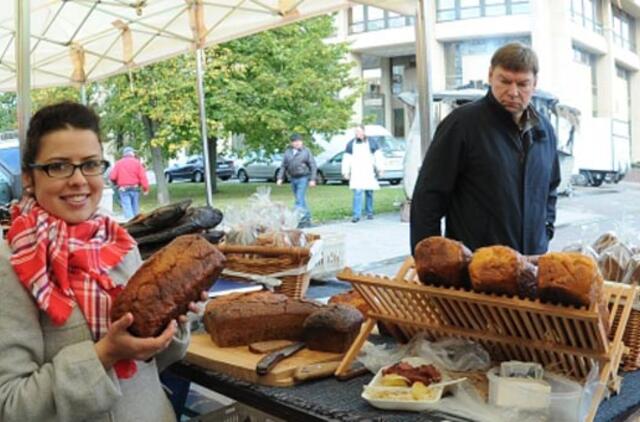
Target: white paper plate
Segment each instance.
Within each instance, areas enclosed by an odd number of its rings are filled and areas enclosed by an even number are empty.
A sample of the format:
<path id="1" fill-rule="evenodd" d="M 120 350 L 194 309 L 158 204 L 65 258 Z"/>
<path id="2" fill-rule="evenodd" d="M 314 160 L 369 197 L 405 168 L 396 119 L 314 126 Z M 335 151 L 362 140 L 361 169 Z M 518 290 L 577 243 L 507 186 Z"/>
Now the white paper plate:
<path id="1" fill-rule="evenodd" d="M 441 399 L 445 387 L 437 387 L 433 389 L 433 397 L 428 400 L 404 400 L 380 398 L 373 397 L 370 392 L 375 391 L 404 392 L 411 393 L 411 387 L 383 387 L 381 382 L 383 370 L 393 365 L 388 365 L 379 370 L 369 384 L 365 386 L 361 397 L 373 406 L 377 408 L 384 409 L 402 410 L 411 411 L 422 411 L 430 408 Z M 401 360 L 415 366 L 432 364 L 432 362 L 418 357 L 409 357 Z"/>

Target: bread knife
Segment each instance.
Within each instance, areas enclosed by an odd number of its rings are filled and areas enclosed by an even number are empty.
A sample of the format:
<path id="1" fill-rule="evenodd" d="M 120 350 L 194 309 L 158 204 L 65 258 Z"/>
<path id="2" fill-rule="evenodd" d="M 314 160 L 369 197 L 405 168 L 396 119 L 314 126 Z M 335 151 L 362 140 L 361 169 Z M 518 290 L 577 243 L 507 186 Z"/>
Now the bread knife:
<path id="1" fill-rule="evenodd" d="M 305 342 L 297 342 L 289 346 L 284 348 L 268 354 L 259 361 L 256 367 L 257 374 L 263 376 L 269 373 L 269 372 L 277 363 L 286 358 L 294 354 L 305 347 Z"/>
<path id="2" fill-rule="evenodd" d="M 321 363 L 311 364 L 297 368 L 294 374 L 294 379 L 301 381 L 309 380 L 314 379 L 325 377 L 333 375 L 341 362 L 337 360 L 335 361 L 323 362 Z"/>

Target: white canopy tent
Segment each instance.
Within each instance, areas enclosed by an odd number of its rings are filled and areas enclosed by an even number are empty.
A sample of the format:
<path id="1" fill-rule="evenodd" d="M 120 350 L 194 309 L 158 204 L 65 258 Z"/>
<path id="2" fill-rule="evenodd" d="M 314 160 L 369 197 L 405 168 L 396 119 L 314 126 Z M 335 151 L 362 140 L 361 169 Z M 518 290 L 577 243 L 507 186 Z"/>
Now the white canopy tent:
<path id="1" fill-rule="evenodd" d="M 31 84 L 34 88 L 92 81 L 125 71 L 130 67 L 149 64 L 196 48 L 220 43 L 304 19 L 349 7 L 353 3 L 345 0 L 74 0 L 31 0 L 30 15 L 31 38 L 30 42 Z M 15 1 L 4 1 L 0 29 L 0 91 L 15 91 L 16 54 L 13 45 L 16 34 Z M 369 0 L 360 2 L 411 15 L 415 14 L 417 0 Z M 24 4 L 30 1 L 20 0 Z"/>
<path id="2" fill-rule="evenodd" d="M 153 63 L 191 50 L 196 52 L 202 139 L 207 142 L 202 85 L 202 48 L 352 6 L 357 3 L 371 5 L 407 15 L 414 15 L 418 9 L 418 27 L 424 22 L 424 0 L 134 0 L 13 0 L 2 4 L 8 11 L 0 21 L 0 91 L 18 91 L 18 131 L 23 139 L 30 112 L 28 91 L 32 88 L 74 84 L 78 86 L 116 74 L 128 71 L 132 67 Z M 206 173 L 207 198 L 211 204 L 210 176 Z M 209 169 L 209 156 L 205 145 L 204 152 L 205 164 Z M 419 27 L 416 32 L 420 38 L 425 36 Z"/>

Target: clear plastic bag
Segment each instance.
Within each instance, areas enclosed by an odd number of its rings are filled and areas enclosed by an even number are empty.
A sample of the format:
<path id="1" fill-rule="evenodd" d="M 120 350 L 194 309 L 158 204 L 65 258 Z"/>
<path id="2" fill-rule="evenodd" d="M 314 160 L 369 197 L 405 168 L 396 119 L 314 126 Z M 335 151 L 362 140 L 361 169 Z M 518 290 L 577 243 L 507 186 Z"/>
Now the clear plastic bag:
<path id="1" fill-rule="evenodd" d="M 627 270 L 627 266 L 632 256 L 630 249 L 623 243 L 619 242 L 613 244 L 602 251 L 599 256 L 598 263 L 601 273 L 605 280 L 616 281 L 620 282 L 623 280 Z"/>
<path id="2" fill-rule="evenodd" d="M 289 209 L 285 204 L 272 201 L 270 195 L 271 189 L 265 186 L 257 187 L 257 192 L 250 196 L 245 204 L 238 206 L 230 206 L 225 208 L 222 224 L 226 232 L 226 242 L 233 244 L 247 245 L 256 244 L 262 235 L 262 242 L 276 246 L 306 246 L 306 238 L 301 239 L 302 236 L 294 232 L 300 220 L 301 216 L 299 211 Z M 280 235 L 272 234 L 286 231 L 288 234 Z"/>

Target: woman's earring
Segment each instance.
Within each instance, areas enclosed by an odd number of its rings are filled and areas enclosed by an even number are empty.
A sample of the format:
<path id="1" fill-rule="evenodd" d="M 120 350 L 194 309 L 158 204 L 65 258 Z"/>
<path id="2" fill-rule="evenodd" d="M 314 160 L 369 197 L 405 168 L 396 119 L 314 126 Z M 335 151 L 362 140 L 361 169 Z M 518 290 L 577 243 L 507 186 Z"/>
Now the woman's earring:
<path id="1" fill-rule="evenodd" d="M 33 188 L 29 186 L 28 186 L 24 188 L 24 193 L 27 195 L 32 196 L 33 194 Z"/>

